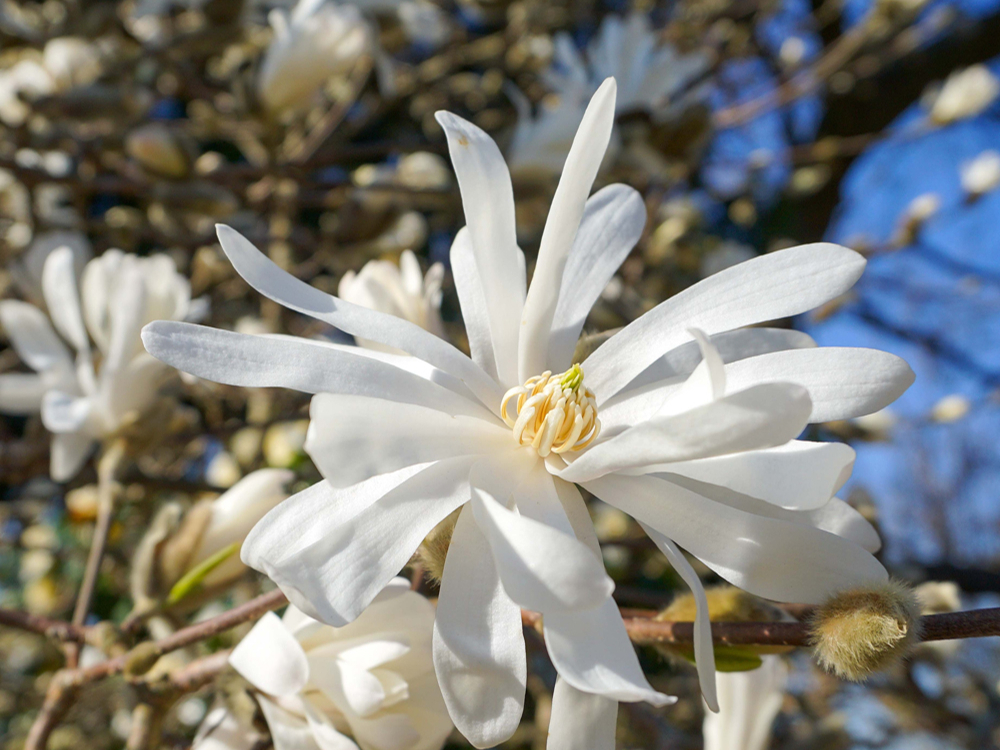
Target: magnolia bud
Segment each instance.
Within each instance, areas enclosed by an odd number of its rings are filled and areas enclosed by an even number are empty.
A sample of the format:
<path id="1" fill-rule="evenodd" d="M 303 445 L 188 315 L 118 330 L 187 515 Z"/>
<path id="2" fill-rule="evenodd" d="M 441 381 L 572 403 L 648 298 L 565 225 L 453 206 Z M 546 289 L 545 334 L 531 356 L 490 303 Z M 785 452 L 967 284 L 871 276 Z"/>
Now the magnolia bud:
<path id="1" fill-rule="evenodd" d="M 985 65 L 973 65 L 963 70 L 952 73 L 948 78 L 935 99 L 930 112 L 930 120 L 940 126 L 978 115 L 988 107 L 1000 94 L 1000 82 Z"/>
<path id="2" fill-rule="evenodd" d="M 961 419 L 967 415 L 971 407 L 969 400 L 965 397 L 959 394 L 952 394 L 942 398 L 933 406 L 930 416 L 936 422 L 945 424 L 955 422 Z"/>
<path id="3" fill-rule="evenodd" d="M 425 574 L 436 583 L 440 583 L 452 535 L 458 519 L 459 511 L 455 511 L 440 522 L 423 541 L 416 553 L 415 557 L 423 566 Z"/>
<path id="4" fill-rule="evenodd" d="M 811 637 L 818 661 L 829 671 L 844 679 L 861 681 L 873 673 L 886 669 L 907 655 L 919 639 L 921 606 L 913 590 L 899 582 L 889 581 L 884 584 L 845 591 L 836 595 L 817 609 L 810 623 Z"/>
<path id="5" fill-rule="evenodd" d="M 1000 152 L 993 150 L 988 150 L 981 153 L 971 161 L 962 165 L 960 175 L 962 187 L 971 198 L 976 198 L 997 188 L 1000 184 Z"/>
<path id="6" fill-rule="evenodd" d="M 147 170 L 166 177 L 181 178 L 187 175 L 191 165 L 190 154 L 182 145 L 175 133 L 163 123 L 152 122 L 132 130 L 127 136 L 125 142 L 125 151 Z"/>

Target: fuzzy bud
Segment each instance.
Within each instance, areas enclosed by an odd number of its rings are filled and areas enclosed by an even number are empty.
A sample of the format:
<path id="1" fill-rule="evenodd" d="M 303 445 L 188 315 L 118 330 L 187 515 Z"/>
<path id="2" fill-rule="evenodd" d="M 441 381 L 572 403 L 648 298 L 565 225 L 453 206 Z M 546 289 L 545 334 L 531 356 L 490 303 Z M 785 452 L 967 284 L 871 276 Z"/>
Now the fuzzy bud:
<path id="1" fill-rule="evenodd" d="M 976 116 L 989 107 L 1000 94 L 1000 82 L 985 65 L 973 65 L 963 70 L 952 73 L 945 82 L 933 103 L 930 113 L 930 120 L 938 125 L 944 125 L 960 120 Z"/>
<path id="2" fill-rule="evenodd" d="M 423 565 L 425 574 L 436 583 L 440 583 L 452 535 L 458 519 L 458 511 L 455 511 L 440 522 L 425 539 L 416 552 L 416 560 Z"/>
<path id="3" fill-rule="evenodd" d="M 123 671 L 126 677 L 138 677 L 147 673 L 156 663 L 162 655 L 157 645 L 151 641 L 146 641 L 138 645 L 127 654 Z"/>
<path id="4" fill-rule="evenodd" d="M 905 657 L 919 640 L 921 606 L 912 588 L 895 581 L 889 581 L 883 584 L 870 587 L 853 589 L 837 594 L 817 609 L 810 623 L 811 637 L 818 661 L 829 671 L 844 679 L 861 681 L 873 673 L 884 670 Z"/>

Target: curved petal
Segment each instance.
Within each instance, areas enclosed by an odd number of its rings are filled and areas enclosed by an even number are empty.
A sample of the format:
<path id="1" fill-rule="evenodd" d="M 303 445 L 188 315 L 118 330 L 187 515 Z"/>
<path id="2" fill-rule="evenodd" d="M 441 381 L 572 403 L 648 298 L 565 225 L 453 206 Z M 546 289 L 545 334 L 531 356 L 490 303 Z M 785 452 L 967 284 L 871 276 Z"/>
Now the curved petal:
<path id="1" fill-rule="evenodd" d="M 28 415 L 40 411 L 42 399 L 46 391 L 46 386 L 42 377 L 36 374 L 18 373 L 2 373 L 0 377 L 0 412 L 15 415 Z"/>
<path id="2" fill-rule="evenodd" d="M 599 347 L 583 364 L 591 388 L 601 404 L 619 391 L 666 352 L 685 341 L 687 328 L 697 327 L 709 334 L 801 314 L 849 290 L 864 271 L 865 259 L 854 251 L 828 243 L 817 243 L 771 253 L 742 263 L 714 275 L 672 297 L 634 321 Z"/>
<path id="3" fill-rule="evenodd" d="M 124 369 L 136 353 L 141 344 L 140 332 L 145 321 L 144 316 L 147 297 L 146 282 L 139 264 L 139 259 L 133 256 L 126 256 L 123 260 L 122 269 L 116 279 L 117 287 L 112 294 L 110 314 L 110 335 L 108 349 L 101 367 L 102 378 L 106 378 L 110 373 Z"/>
<path id="4" fill-rule="evenodd" d="M 618 701 L 578 690 L 561 678 L 557 678 L 553 694 L 546 750 L 610 750 L 614 749 L 617 724 Z"/>
<path id="5" fill-rule="evenodd" d="M 490 315 L 481 281 L 477 267 L 471 235 L 467 227 L 463 227 L 456 235 L 450 251 L 450 260 L 452 272 L 471 353 L 473 361 L 491 377 L 499 380 L 490 327 Z"/>
<path id="6" fill-rule="evenodd" d="M 691 590 L 696 603 L 696 615 L 694 625 L 694 649 L 697 672 L 703 697 L 710 710 L 715 712 L 719 710 L 716 686 L 715 655 L 707 597 L 699 576 L 680 550 L 671 540 L 644 524 L 643 529 L 665 556 L 677 574 L 681 577 Z"/>
<path id="7" fill-rule="evenodd" d="M 269 611 L 260 619 L 235 648 L 229 658 L 229 663 L 247 680 L 257 688 L 273 696 L 287 696 L 297 694 L 306 686 L 310 676 L 309 665 L 305 651 L 275 613 Z"/>
<path id="8" fill-rule="evenodd" d="M 238 333 L 181 322 L 157 321 L 147 325 L 142 332 L 142 340 L 149 353 L 177 369 L 215 382 L 246 387 L 284 387 L 308 393 L 333 393 L 375 397 L 423 405 L 453 414 L 490 415 L 479 403 L 456 393 L 449 385 L 452 377 L 427 365 L 420 374 L 398 360 L 412 359 L 359 348 L 286 336 L 264 336 Z"/>
<path id="9" fill-rule="evenodd" d="M 79 352 L 89 351 L 89 342 L 84 324 L 74 268 L 75 263 L 73 251 L 67 246 L 63 246 L 50 253 L 44 264 L 42 278 L 43 295 L 55 328 Z"/>
<path id="10" fill-rule="evenodd" d="M 263 713 L 270 732 L 274 750 L 335 750 L 331 748 L 324 748 L 319 745 L 314 735 L 313 727 L 305 720 L 266 698 L 262 695 L 258 695 L 257 700 Z M 356 746 L 352 748 L 353 742 L 335 749 L 339 750 L 356 750 Z"/>
<path id="11" fill-rule="evenodd" d="M 319 529 L 319 538 L 304 546 L 296 545 L 291 552 L 276 559 L 262 558 L 247 562 L 268 575 L 299 608 L 322 622 L 339 627 L 355 619 L 407 562 L 420 543 L 438 522 L 470 498 L 469 472 L 477 457 L 462 457 L 438 462 L 426 467 L 347 520 L 342 522 L 333 508 L 312 520 Z"/>
<path id="12" fill-rule="evenodd" d="M 584 484 L 586 489 L 676 542 L 729 582 L 753 594 L 772 600 L 819 604 L 834 592 L 850 587 L 884 582 L 888 576 L 881 564 L 858 545 L 812 526 L 753 514 L 714 501 L 678 485 L 653 476 L 630 477 L 619 475 L 608 475 Z"/>
<path id="13" fill-rule="evenodd" d="M 441 111 L 434 115 L 447 136 L 450 156 L 462 197 L 464 213 L 472 244 L 476 267 L 488 313 L 492 344 L 500 382 L 505 389 L 522 382 L 517 379 L 517 360 L 519 325 L 525 292 L 519 270 L 513 192 L 509 172 L 499 149 L 490 136 L 476 126 L 453 114 Z"/>
<path id="14" fill-rule="evenodd" d="M 461 380 L 490 411 L 498 412 L 504 390 L 467 357 L 446 341 L 403 319 L 350 304 L 311 286 L 289 274 L 271 261 L 236 231 L 224 225 L 217 225 L 217 232 L 223 249 L 237 271 L 258 292 L 290 309 L 330 324 L 354 336 L 378 342 L 386 346 L 402 350 Z"/>
<path id="15" fill-rule="evenodd" d="M 796 437 L 805 426 L 812 406 L 805 388 L 787 383 L 773 383 L 747 389 L 677 415 L 650 419 L 590 448 L 559 474 L 566 481 L 582 482 L 612 472 L 781 445 Z"/>
<path id="16" fill-rule="evenodd" d="M 473 485 L 472 506 L 476 521 L 486 537 L 505 591 L 519 605 L 530 610 L 544 613 L 594 608 L 608 598 L 614 590 L 614 585 L 600 561 L 577 539 L 532 518 L 520 515 L 502 505 L 485 490 Z M 552 487 L 551 500 L 562 512 Z M 546 475 L 545 480 L 551 485 L 552 479 Z"/>
<path id="17" fill-rule="evenodd" d="M 568 256 L 578 232 L 589 194 L 611 137 L 615 113 L 616 84 L 614 78 L 607 78 L 598 89 L 587 107 L 570 149 L 550 208 L 541 239 L 535 269 L 523 307 L 518 345 L 518 384 L 544 371 L 549 357 L 549 341 Z"/>
<path id="18" fill-rule="evenodd" d="M 42 311 L 30 304 L 15 300 L 2 300 L 0 304 L 0 321 L 13 347 L 23 362 L 37 372 L 45 372 L 61 366 L 69 370 L 73 367 L 69 351 L 54 331 L 49 320 Z"/>
<path id="19" fill-rule="evenodd" d="M 551 325 L 547 369 L 558 372 L 568 369 L 578 340 L 590 311 L 642 234 L 646 221 L 646 210 L 641 195 L 634 189 L 624 184 L 612 184 L 598 191 L 587 201 L 578 232 L 566 260 L 556 308 Z"/>
<path id="20" fill-rule="evenodd" d="M 92 410 L 92 403 L 90 399 L 71 395 L 60 391 L 50 390 L 43 397 L 41 407 L 41 416 L 43 424 L 52 433 L 74 433 L 82 430 L 87 422 Z"/>
<path id="21" fill-rule="evenodd" d="M 793 440 L 783 445 L 761 450 L 750 451 L 644 468 L 641 473 L 667 472 L 722 486 L 790 510 L 812 510 L 823 506 L 844 484 L 850 476 L 854 463 L 855 451 L 845 444 Z"/>
<path id="22" fill-rule="evenodd" d="M 477 748 L 488 748 L 507 740 L 518 727 L 523 709 L 526 680 L 526 658 L 520 610 L 503 589 L 492 558 L 486 551 L 488 543 L 474 520 L 472 510 L 467 507 L 462 510 L 454 530 L 444 567 L 434 628 L 433 653 L 436 672 L 444 699 L 456 728 Z"/>
<path id="23" fill-rule="evenodd" d="M 820 347 L 813 349 L 789 350 L 747 358 L 726 366 L 726 374 L 731 388 L 736 389 L 763 382 L 780 381 L 799 383 L 808 390 L 813 403 L 813 412 L 809 422 L 822 422 L 857 417 L 878 411 L 893 402 L 913 383 L 915 375 L 907 363 L 895 355 L 879 350 L 859 348 Z"/>
<path id="24" fill-rule="evenodd" d="M 462 415 L 456 416 L 428 407 L 361 396 L 322 393 L 313 397 L 310 409 L 310 422 L 304 447 L 325 479 L 335 486 L 342 487 L 413 464 L 473 454 L 483 455 L 513 450 L 516 446 L 509 429 L 498 420 L 488 421 Z"/>
<path id="25" fill-rule="evenodd" d="M 83 465 L 96 445 L 96 440 L 86 435 L 79 433 L 59 433 L 52 435 L 50 462 L 50 470 L 51 478 L 56 482 L 65 482 L 73 478 Z"/>

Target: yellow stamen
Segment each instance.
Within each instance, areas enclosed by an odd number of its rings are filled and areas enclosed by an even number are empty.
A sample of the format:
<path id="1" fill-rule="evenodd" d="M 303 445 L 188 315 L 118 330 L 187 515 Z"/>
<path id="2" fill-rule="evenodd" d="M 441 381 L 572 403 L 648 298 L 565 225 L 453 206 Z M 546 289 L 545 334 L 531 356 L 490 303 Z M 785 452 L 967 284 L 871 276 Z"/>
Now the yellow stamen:
<path id="1" fill-rule="evenodd" d="M 584 448 L 596 439 L 600 431 L 596 400 L 593 393 L 583 385 L 584 373 L 579 364 L 575 364 L 564 373 L 554 375 L 549 371 L 528 379 L 524 385 L 512 388 L 504 395 L 501 405 L 501 415 L 508 426 L 512 428 L 514 437 L 521 445 L 533 447 L 542 458 L 552 453 L 559 454 Z M 508 413 L 508 405 L 516 396 L 516 410 L 513 415 Z"/>

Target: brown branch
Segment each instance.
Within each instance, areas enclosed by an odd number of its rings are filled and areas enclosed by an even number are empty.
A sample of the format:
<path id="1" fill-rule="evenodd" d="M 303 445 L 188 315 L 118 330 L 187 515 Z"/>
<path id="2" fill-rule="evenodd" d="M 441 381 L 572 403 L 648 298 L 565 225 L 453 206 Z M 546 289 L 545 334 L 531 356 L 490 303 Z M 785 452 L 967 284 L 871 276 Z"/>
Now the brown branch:
<path id="1" fill-rule="evenodd" d="M 62 641 L 84 642 L 86 635 L 86 628 L 45 617 L 7 609 L 0 608 L 0 625 L 49 637 Z"/>

